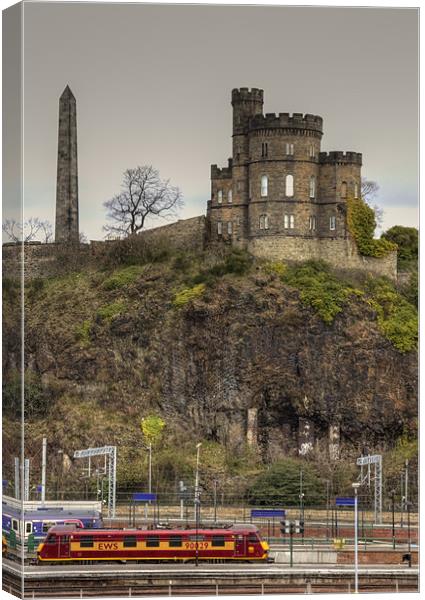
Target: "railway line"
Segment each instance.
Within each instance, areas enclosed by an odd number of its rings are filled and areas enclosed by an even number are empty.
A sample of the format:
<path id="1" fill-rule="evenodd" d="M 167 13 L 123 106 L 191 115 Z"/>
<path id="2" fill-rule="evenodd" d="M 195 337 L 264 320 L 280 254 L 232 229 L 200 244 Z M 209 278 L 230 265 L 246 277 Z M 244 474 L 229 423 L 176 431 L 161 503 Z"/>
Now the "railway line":
<path id="1" fill-rule="evenodd" d="M 261 595 L 277 593 L 302 593 L 349 592 L 353 590 L 354 571 L 352 566 L 322 567 L 315 565 L 292 567 L 281 565 L 202 565 L 197 568 L 193 565 L 151 565 L 124 564 L 120 565 L 66 565 L 53 567 L 43 566 L 25 567 L 24 598 L 87 598 L 101 595 L 107 597 L 218 595 Z M 418 570 L 397 565 L 387 566 L 373 565 L 361 569 L 359 576 L 360 592 L 409 592 L 418 591 Z M 3 567 L 3 589 L 20 596 L 20 566 L 5 559 Z"/>

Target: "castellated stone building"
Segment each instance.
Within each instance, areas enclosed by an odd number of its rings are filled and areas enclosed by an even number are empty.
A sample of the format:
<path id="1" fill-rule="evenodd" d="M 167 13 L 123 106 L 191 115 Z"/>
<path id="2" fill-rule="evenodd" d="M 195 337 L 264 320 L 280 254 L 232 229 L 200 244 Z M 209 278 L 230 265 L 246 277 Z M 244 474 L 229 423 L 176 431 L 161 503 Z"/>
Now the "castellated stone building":
<path id="1" fill-rule="evenodd" d="M 226 168 L 211 167 L 211 198 L 208 202 L 207 213 L 208 235 L 210 242 L 226 242 L 246 248 L 255 255 L 279 259 L 303 260 L 323 258 L 337 267 L 350 268 L 368 267 L 373 271 L 386 271 L 393 276 L 395 267 L 394 256 L 389 257 L 389 265 L 384 265 L 382 260 L 368 259 L 361 257 L 347 229 L 346 202 L 348 197 L 358 198 L 361 190 L 362 154 L 355 152 L 322 152 L 323 119 L 317 115 L 296 113 L 263 114 L 263 90 L 254 88 L 241 88 L 232 90 L 233 122 L 233 155 Z"/>

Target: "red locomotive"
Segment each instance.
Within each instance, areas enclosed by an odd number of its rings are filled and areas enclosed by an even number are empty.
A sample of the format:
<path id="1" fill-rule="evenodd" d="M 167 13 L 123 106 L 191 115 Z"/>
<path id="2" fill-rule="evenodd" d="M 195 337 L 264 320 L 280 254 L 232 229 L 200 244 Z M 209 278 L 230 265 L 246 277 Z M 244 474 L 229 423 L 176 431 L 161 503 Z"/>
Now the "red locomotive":
<path id="1" fill-rule="evenodd" d="M 77 528 L 73 525 L 53 526 L 48 532 L 46 539 L 39 546 L 37 552 L 39 561 L 45 562 L 112 561 L 125 561 L 129 560 L 142 561 L 193 561 L 198 553 L 198 560 L 215 562 L 222 561 L 268 561 L 269 544 L 261 539 L 257 528 L 250 525 L 233 526 L 227 529 L 169 530 L 107 529 L 86 530 Z"/>

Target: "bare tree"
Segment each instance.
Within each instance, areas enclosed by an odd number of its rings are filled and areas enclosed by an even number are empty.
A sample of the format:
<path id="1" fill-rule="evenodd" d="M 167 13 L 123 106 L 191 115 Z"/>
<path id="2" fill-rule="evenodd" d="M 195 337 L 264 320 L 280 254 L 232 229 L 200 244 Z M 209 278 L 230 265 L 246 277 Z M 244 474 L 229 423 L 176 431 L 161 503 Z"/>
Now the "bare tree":
<path id="1" fill-rule="evenodd" d="M 382 208 L 376 204 L 372 204 L 376 197 L 378 193 L 379 189 L 379 185 L 374 181 L 368 180 L 362 177 L 361 186 L 361 195 L 364 201 L 374 210 L 375 214 L 376 223 L 378 227 L 381 227 L 383 222 L 383 214 L 384 212 Z"/>
<path id="2" fill-rule="evenodd" d="M 10 240 L 14 242 L 23 242 L 25 243 L 35 241 L 40 234 L 42 237 L 42 242 L 47 243 L 51 240 L 53 235 L 52 226 L 48 221 L 42 221 L 37 217 L 29 217 L 23 224 L 13 219 L 8 219 L 3 223 L 2 228 Z"/>
<path id="3" fill-rule="evenodd" d="M 178 209 L 182 206 L 182 197 L 179 188 L 171 185 L 169 180 L 161 180 L 158 171 L 151 166 L 139 166 L 133 169 L 127 169 L 124 173 L 122 191 L 103 204 L 107 210 L 107 218 L 112 222 L 103 228 L 110 235 L 130 235 L 143 230 L 147 218 L 156 216 L 165 217 L 177 216 Z"/>
<path id="4" fill-rule="evenodd" d="M 361 184 L 361 195 L 364 200 L 369 204 L 376 197 L 379 190 L 379 186 L 377 182 L 368 180 L 362 177 Z"/>
<path id="5" fill-rule="evenodd" d="M 41 241 L 44 243 L 48 243 L 52 242 L 53 238 L 53 231 L 52 224 L 48 221 L 43 221 L 41 222 L 40 223 L 40 235 L 41 233 L 43 238 Z"/>

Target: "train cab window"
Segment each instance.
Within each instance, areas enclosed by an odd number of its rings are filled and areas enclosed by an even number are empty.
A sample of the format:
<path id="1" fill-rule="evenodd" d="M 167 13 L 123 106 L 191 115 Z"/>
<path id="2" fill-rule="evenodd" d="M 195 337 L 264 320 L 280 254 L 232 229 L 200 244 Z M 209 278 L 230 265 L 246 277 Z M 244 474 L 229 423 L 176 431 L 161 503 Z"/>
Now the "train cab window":
<path id="1" fill-rule="evenodd" d="M 47 543 L 50 544 L 56 544 L 56 536 L 54 535 L 50 535 L 47 539 Z"/>
<path id="2" fill-rule="evenodd" d="M 170 536 L 169 542 L 169 546 L 172 547 L 182 547 L 182 536 Z"/>
<path id="3" fill-rule="evenodd" d="M 92 548 L 93 546 L 93 536 L 82 536 L 80 539 L 80 547 L 83 548 Z"/>
<path id="4" fill-rule="evenodd" d="M 146 539 L 146 547 L 159 547 L 160 543 L 160 540 L 158 536 L 147 536 Z"/>
<path id="5" fill-rule="evenodd" d="M 12 528 L 14 531 L 18 531 L 18 521 L 16 519 L 12 519 Z"/>
<path id="6" fill-rule="evenodd" d="M 225 537 L 221 535 L 213 535 L 212 538 L 212 546 L 219 547 L 217 546 L 224 547 L 225 545 Z"/>
<path id="7" fill-rule="evenodd" d="M 123 541 L 123 547 L 129 548 L 130 547 L 137 547 L 137 540 L 136 536 L 124 536 Z"/>
<path id="8" fill-rule="evenodd" d="M 256 534 L 252 533 L 248 535 L 248 542 L 250 543 L 254 543 L 258 542 L 258 538 Z"/>
<path id="9" fill-rule="evenodd" d="M 68 537 L 70 536 L 61 536 L 59 539 L 61 544 L 65 544 L 69 543 L 70 538 Z"/>
<path id="10" fill-rule="evenodd" d="M 26 534 L 30 534 L 32 531 L 32 522 L 26 522 L 25 525 L 25 532 Z"/>

